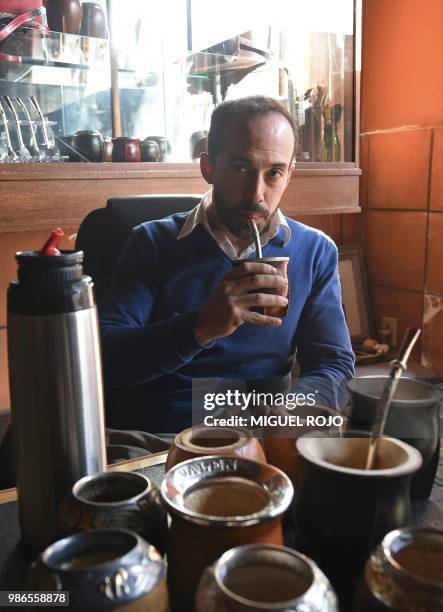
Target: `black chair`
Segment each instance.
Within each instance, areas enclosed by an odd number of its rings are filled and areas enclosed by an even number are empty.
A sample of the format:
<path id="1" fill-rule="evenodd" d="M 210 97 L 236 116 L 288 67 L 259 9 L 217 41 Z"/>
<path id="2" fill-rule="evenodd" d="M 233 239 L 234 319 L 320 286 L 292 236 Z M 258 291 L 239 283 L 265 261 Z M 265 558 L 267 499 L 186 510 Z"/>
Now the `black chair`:
<path id="1" fill-rule="evenodd" d="M 93 278 L 96 298 L 97 302 L 101 299 L 109 283 L 110 277 L 115 266 L 120 252 L 127 240 L 133 227 L 147 221 L 160 219 L 177 212 L 187 212 L 197 205 L 202 197 L 197 195 L 142 195 L 140 196 L 126 196 L 110 198 L 105 208 L 99 208 L 94 210 L 87 215 L 80 225 L 75 244 L 76 249 L 84 251 L 84 272 Z"/>

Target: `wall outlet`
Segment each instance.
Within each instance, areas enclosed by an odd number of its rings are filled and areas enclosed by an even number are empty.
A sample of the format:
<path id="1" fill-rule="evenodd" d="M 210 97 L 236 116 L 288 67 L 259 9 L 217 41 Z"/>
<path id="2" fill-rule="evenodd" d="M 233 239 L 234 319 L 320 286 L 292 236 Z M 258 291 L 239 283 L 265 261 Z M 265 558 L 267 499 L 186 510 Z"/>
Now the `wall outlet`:
<path id="1" fill-rule="evenodd" d="M 391 333 L 387 340 L 388 343 L 391 348 L 395 348 L 397 345 L 397 318 L 384 316 L 382 319 L 382 329 L 389 329 Z"/>

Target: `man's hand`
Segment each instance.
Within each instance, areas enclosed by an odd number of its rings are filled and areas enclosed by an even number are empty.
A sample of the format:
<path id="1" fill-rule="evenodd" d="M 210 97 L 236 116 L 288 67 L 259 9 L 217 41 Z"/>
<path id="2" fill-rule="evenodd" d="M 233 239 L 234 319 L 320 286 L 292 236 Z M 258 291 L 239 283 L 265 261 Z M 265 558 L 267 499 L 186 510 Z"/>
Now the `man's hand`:
<path id="1" fill-rule="evenodd" d="M 263 289 L 274 289 L 278 293 L 286 293 L 287 283 L 286 279 L 279 275 L 276 269 L 269 264 L 250 262 L 245 262 L 224 275 L 206 305 L 199 309 L 197 321 L 194 330 L 195 337 L 198 343 L 203 345 L 212 340 L 230 335 L 241 325 L 246 322 L 261 325 L 279 326 L 283 321 L 279 318 L 265 315 L 249 310 L 253 307 L 285 307 L 289 300 L 281 295 L 259 292 Z"/>

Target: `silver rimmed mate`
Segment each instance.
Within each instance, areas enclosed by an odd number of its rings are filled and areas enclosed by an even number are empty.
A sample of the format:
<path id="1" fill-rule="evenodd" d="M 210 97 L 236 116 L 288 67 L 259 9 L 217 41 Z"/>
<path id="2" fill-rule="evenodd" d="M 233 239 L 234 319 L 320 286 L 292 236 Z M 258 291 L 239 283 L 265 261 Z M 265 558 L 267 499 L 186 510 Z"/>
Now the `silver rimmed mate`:
<path id="1" fill-rule="evenodd" d="M 139 534 L 156 547 L 163 555 L 165 551 L 167 526 L 166 519 L 166 512 L 160 498 L 158 490 L 145 475 L 128 472 L 104 472 L 91 476 L 86 476 L 75 483 L 70 493 L 65 497 L 60 510 L 60 522 L 64 532 L 68 533 L 106 528 L 124 528 L 129 529 Z"/>
<path id="2" fill-rule="evenodd" d="M 161 494 L 172 519 L 168 541 L 168 570 L 173 611 L 188 610 L 192 605 L 196 589 L 203 570 L 227 550 L 235 546 L 254 543 L 283 545 L 281 521 L 282 516 L 292 500 L 293 490 L 291 482 L 285 474 L 273 466 L 242 458 L 212 457 L 192 459 L 177 465 L 167 473 L 162 483 Z"/>
<path id="3" fill-rule="evenodd" d="M 201 579 L 196 596 L 196 612 L 218 612 L 230 610 L 245 612 L 265 611 L 298 612 L 305 609 L 311 612 L 338 612 L 338 601 L 328 580 L 315 563 L 304 555 L 286 547 L 270 545 L 246 545 L 231 549 L 222 555 L 211 567 L 206 569 Z"/>
<path id="4" fill-rule="evenodd" d="M 360 591 L 358 601 L 359 610 L 368 611 L 377 606 L 386 610 L 424 610 L 435 611 L 443 609 L 443 531 L 416 527 L 408 527 L 389 532 L 367 562 L 364 577 L 363 585 Z"/>
<path id="5" fill-rule="evenodd" d="M 127 611 L 136 612 L 168 612 L 168 596 L 166 584 L 166 567 L 158 552 L 143 539 L 131 531 L 106 529 L 87 532 L 80 532 L 55 542 L 39 555 L 32 566 L 27 588 L 32 590 L 53 591 L 68 591 L 70 595 L 69 607 L 77 612 Z"/>

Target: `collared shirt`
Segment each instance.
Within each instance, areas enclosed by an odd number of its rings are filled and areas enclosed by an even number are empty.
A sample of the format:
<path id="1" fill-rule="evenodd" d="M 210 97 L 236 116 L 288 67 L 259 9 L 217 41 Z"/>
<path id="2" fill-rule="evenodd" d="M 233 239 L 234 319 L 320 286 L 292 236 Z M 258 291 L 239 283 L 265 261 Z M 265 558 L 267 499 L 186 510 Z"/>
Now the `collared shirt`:
<path id="1" fill-rule="evenodd" d="M 182 228 L 176 239 L 180 239 L 191 233 L 201 222 L 205 228 L 225 254 L 232 259 L 243 259 L 255 256 L 255 246 L 253 242 L 239 255 L 228 236 L 223 231 L 212 228 L 209 222 L 207 211 L 212 202 L 212 189 L 203 196 L 201 201 L 195 208 L 190 211 Z M 271 220 L 270 226 L 267 231 L 260 235 L 260 241 L 263 248 L 273 238 L 278 234 L 280 227 L 283 227 L 284 235 L 284 247 L 291 238 L 291 229 L 279 208 Z"/>

